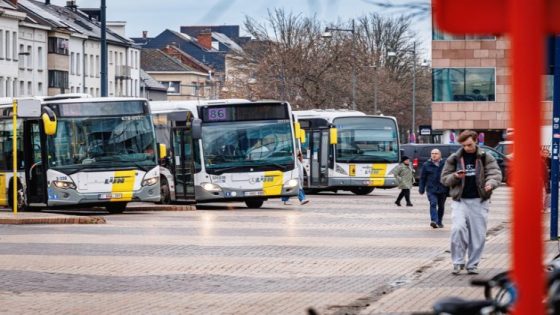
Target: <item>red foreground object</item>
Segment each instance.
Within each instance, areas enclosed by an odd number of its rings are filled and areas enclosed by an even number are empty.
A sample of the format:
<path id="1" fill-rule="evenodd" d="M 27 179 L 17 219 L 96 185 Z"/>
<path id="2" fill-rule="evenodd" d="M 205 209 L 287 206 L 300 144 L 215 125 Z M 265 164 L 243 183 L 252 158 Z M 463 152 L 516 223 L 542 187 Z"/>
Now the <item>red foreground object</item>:
<path id="1" fill-rule="evenodd" d="M 515 133 L 513 168 L 513 207 L 512 250 L 514 279 L 518 286 L 518 300 L 513 314 L 545 314 L 545 308 L 542 302 L 545 295 L 544 269 L 542 265 L 543 255 L 542 220 L 541 216 L 543 183 L 539 176 L 534 176 L 535 161 L 539 161 L 541 114 L 541 77 L 544 67 L 544 54 L 545 36 L 549 33 L 560 33 L 560 1 L 550 0 L 433 0 L 434 15 L 438 28 L 451 33 L 462 34 L 508 34 L 511 40 L 512 105 L 510 109 Z"/>

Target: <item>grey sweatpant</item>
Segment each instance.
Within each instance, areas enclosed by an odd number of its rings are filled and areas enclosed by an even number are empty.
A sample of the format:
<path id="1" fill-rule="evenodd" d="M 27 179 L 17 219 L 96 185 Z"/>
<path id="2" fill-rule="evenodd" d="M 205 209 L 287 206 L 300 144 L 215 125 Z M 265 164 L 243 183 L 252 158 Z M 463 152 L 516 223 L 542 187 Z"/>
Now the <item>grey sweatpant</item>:
<path id="1" fill-rule="evenodd" d="M 466 268 L 472 268 L 477 266 L 480 261 L 485 242 L 487 229 L 487 220 L 489 208 L 489 201 L 483 201 L 482 203 L 480 198 L 471 198 L 452 202 L 452 219 L 451 242 L 451 253 L 453 264 L 465 264 L 465 256 L 468 250 L 468 260 L 466 264 Z"/>

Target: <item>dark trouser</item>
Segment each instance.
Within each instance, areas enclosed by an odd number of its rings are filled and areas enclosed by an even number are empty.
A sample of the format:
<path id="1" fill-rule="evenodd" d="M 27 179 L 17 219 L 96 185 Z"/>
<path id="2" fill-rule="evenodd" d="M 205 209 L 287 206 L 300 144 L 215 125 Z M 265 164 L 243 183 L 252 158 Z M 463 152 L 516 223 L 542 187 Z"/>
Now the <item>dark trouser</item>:
<path id="1" fill-rule="evenodd" d="M 430 205 L 430 215 L 431 221 L 435 222 L 438 224 L 442 224 L 442 220 L 444 215 L 445 207 L 445 203 L 447 196 L 447 194 L 440 194 L 432 193 L 428 192 L 427 195 Z"/>
<path id="2" fill-rule="evenodd" d="M 396 201 L 396 203 L 400 203 L 403 197 L 404 197 L 407 203 L 407 204 L 411 204 L 410 197 L 410 189 L 401 189 L 401 191 Z"/>

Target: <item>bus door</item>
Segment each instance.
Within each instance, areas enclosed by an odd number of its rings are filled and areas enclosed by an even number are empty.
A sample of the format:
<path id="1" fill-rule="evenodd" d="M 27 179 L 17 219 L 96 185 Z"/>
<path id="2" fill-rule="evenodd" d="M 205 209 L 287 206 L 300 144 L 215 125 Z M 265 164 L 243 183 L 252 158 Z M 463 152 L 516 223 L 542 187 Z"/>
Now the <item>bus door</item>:
<path id="1" fill-rule="evenodd" d="M 194 177 L 193 146 L 192 136 L 190 128 L 184 126 L 172 127 L 174 170 L 176 199 L 184 201 L 193 201 L 195 197 L 194 184 Z"/>
<path id="2" fill-rule="evenodd" d="M 328 168 L 329 134 L 329 128 L 322 128 L 320 129 L 314 129 L 310 130 L 310 142 L 309 146 L 310 158 L 310 183 L 311 187 L 319 187 L 328 185 Z"/>
<path id="3" fill-rule="evenodd" d="M 44 145 L 44 142 L 41 137 L 41 129 L 38 121 L 34 120 L 29 120 L 24 123 L 24 135 L 23 139 L 24 151 L 29 154 L 23 154 L 23 152 L 17 152 L 21 155 L 25 170 L 26 183 L 27 189 L 27 197 L 28 204 L 38 203 L 46 205 L 46 171 L 45 167 L 46 153 L 43 149 Z"/>

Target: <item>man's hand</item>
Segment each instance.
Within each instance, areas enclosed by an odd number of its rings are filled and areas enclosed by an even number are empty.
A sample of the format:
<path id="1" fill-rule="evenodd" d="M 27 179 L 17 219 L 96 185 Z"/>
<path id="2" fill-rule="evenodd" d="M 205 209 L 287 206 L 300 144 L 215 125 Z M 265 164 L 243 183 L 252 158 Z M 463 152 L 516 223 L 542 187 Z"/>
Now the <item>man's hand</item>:
<path id="1" fill-rule="evenodd" d="M 455 171 L 454 176 L 455 178 L 462 179 L 465 177 L 465 172 L 464 170 L 460 170 L 456 172 Z"/>
<path id="2" fill-rule="evenodd" d="M 488 192 L 492 190 L 493 189 L 491 185 L 489 184 L 487 184 L 484 188 L 486 192 Z"/>

